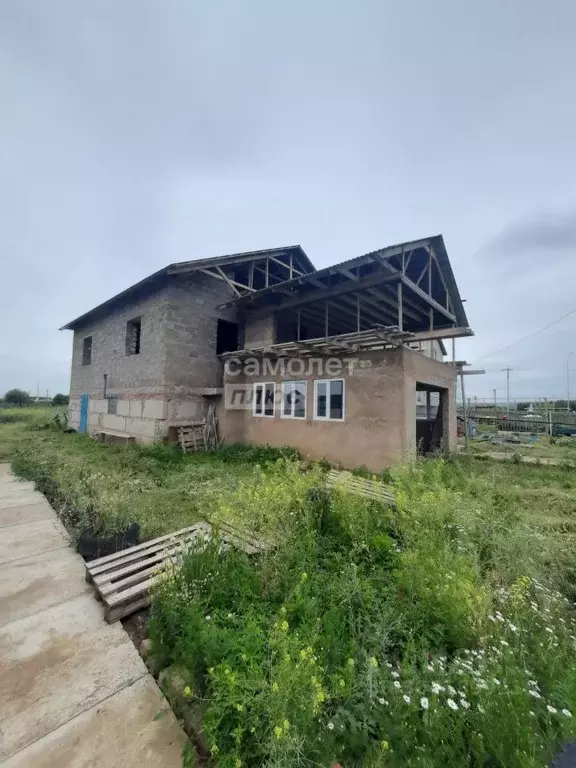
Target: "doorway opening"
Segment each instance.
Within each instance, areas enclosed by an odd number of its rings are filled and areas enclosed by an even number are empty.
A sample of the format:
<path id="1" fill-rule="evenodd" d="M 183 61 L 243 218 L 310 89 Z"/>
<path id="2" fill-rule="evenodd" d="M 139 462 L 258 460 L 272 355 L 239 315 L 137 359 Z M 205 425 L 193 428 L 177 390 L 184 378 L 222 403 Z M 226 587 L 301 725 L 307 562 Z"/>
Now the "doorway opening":
<path id="1" fill-rule="evenodd" d="M 443 388 L 430 386 L 417 381 L 416 386 L 416 437 L 417 451 L 419 455 L 428 455 L 435 454 L 443 450 L 446 435 L 445 428 L 448 405 L 448 391 Z"/>

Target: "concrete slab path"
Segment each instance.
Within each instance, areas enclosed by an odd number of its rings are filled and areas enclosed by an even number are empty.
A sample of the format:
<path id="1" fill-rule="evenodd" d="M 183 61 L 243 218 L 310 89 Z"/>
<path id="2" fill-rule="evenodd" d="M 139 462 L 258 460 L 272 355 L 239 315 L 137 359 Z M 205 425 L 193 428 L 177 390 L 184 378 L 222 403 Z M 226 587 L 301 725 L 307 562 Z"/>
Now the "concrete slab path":
<path id="1" fill-rule="evenodd" d="M 30 483 L 21 483 L 11 475 L 8 465 L 0 465 L 0 767 L 5 768 L 147 768 L 179 768 L 186 737 L 121 624 L 108 625 L 103 618 L 103 612 L 84 576 L 83 559 L 72 550 L 66 531 L 45 499 Z"/>

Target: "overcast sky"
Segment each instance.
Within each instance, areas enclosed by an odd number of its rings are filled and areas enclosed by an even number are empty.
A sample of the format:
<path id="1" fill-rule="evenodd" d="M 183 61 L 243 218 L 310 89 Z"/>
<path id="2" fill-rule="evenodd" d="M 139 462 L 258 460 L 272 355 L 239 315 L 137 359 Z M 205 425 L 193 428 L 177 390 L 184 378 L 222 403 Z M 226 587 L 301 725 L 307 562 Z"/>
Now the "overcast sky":
<path id="1" fill-rule="evenodd" d="M 13 386 L 68 392 L 71 334 L 57 328 L 166 263 L 299 242 L 319 268 L 395 242 L 442 233 L 476 338 L 457 342 L 457 356 L 491 372 L 468 380 L 470 395 L 505 397 L 503 366 L 511 365 L 512 397 L 566 396 L 566 355 L 576 348 L 576 313 L 530 340 L 498 351 L 576 308 L 576 45 L 576 5 L 570 0 L 484 0 L 474 3 L 451 0 L 316 2 L 141 0 L 0 0 L 0 393 Z"/>

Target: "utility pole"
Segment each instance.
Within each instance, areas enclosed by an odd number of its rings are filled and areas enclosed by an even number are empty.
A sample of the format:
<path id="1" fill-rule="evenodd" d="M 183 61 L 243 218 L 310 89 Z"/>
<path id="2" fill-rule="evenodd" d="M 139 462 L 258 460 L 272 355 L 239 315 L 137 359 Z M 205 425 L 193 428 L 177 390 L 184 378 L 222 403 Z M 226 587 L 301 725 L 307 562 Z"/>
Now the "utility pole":
<path id="1" fill-rule="evenodd" d="M 508 417 L 510 414 L 510 373 L 513 369 L 509 366 L 505 367 L 507 368 L 501 370 L 506 371 L 506 391 L 507 409 Z"/>
<path id="2" fill-rule="evenodd" d="M 496 390 L 494 387 L 493 392 L 494 407 L 496 410 L 497 406 L 497 401 Z"/>
<path id="3" fill-rule="evenodd" d="M 567 413 L 570 413 L 570 358 L 576 353 L 573 351 L 568 354 L 566 362 L 566 372 L 567 394 Z"/>

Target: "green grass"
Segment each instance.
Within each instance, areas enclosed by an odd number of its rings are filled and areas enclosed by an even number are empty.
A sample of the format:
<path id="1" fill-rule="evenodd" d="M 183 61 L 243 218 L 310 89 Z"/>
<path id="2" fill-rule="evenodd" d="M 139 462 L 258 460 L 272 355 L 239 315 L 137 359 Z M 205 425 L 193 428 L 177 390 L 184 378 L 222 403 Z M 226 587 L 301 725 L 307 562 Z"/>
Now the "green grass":
<path id="1" fill-rule="evenodd" d="M 176 670 L 186 683 L 184 705 L 202 725 L 211 765 L 222 767 L 308 768 L 339 763 L 347 768 L 386 766 L 532 768 L 547 766 L 562 743 L 576 736 L 576 473 L 566 468 L 483 461 L 470 457 L 422 462 L 386 473 L 399 501 L 397 512 L 343 492 L 327 492 L 320 466 L 303 467 L 288 451 L 233 446 L 219 453 L 185 456 L 168 446 L 105 446 L 86 437 L 24 423 L 0 425 L 0 450 L 19 474 L 37 481 L 75 526 L 110 531 L 137 519 L 146 537 L 173 530 L 200 518 L 233 520 L 275 540 L 277 547 L 257 559 L 236 551 L 220 552 L 216 545 L 186 556 L 157 590 L 150 627 L 155 663 Z"/>
<path id="2" fill-rule="evenodd" d="M 491 452 L 500 452 L 530 457 L 534 459 L 541 458 L 564 462 L 576 462 L 576 438 L 564 437 L 555 437 L 551 438 L 547 435 L 538 435 L 536 442 L 528 442 L 527 435 L 521 436 L 522 442 L 517 444 L 511 443 L 493 443 L 475 438 L 469 439 L 469 449 L 471 453 L 480 454 Z M 459 441 L 463 444 L 463 440 Z"/>

